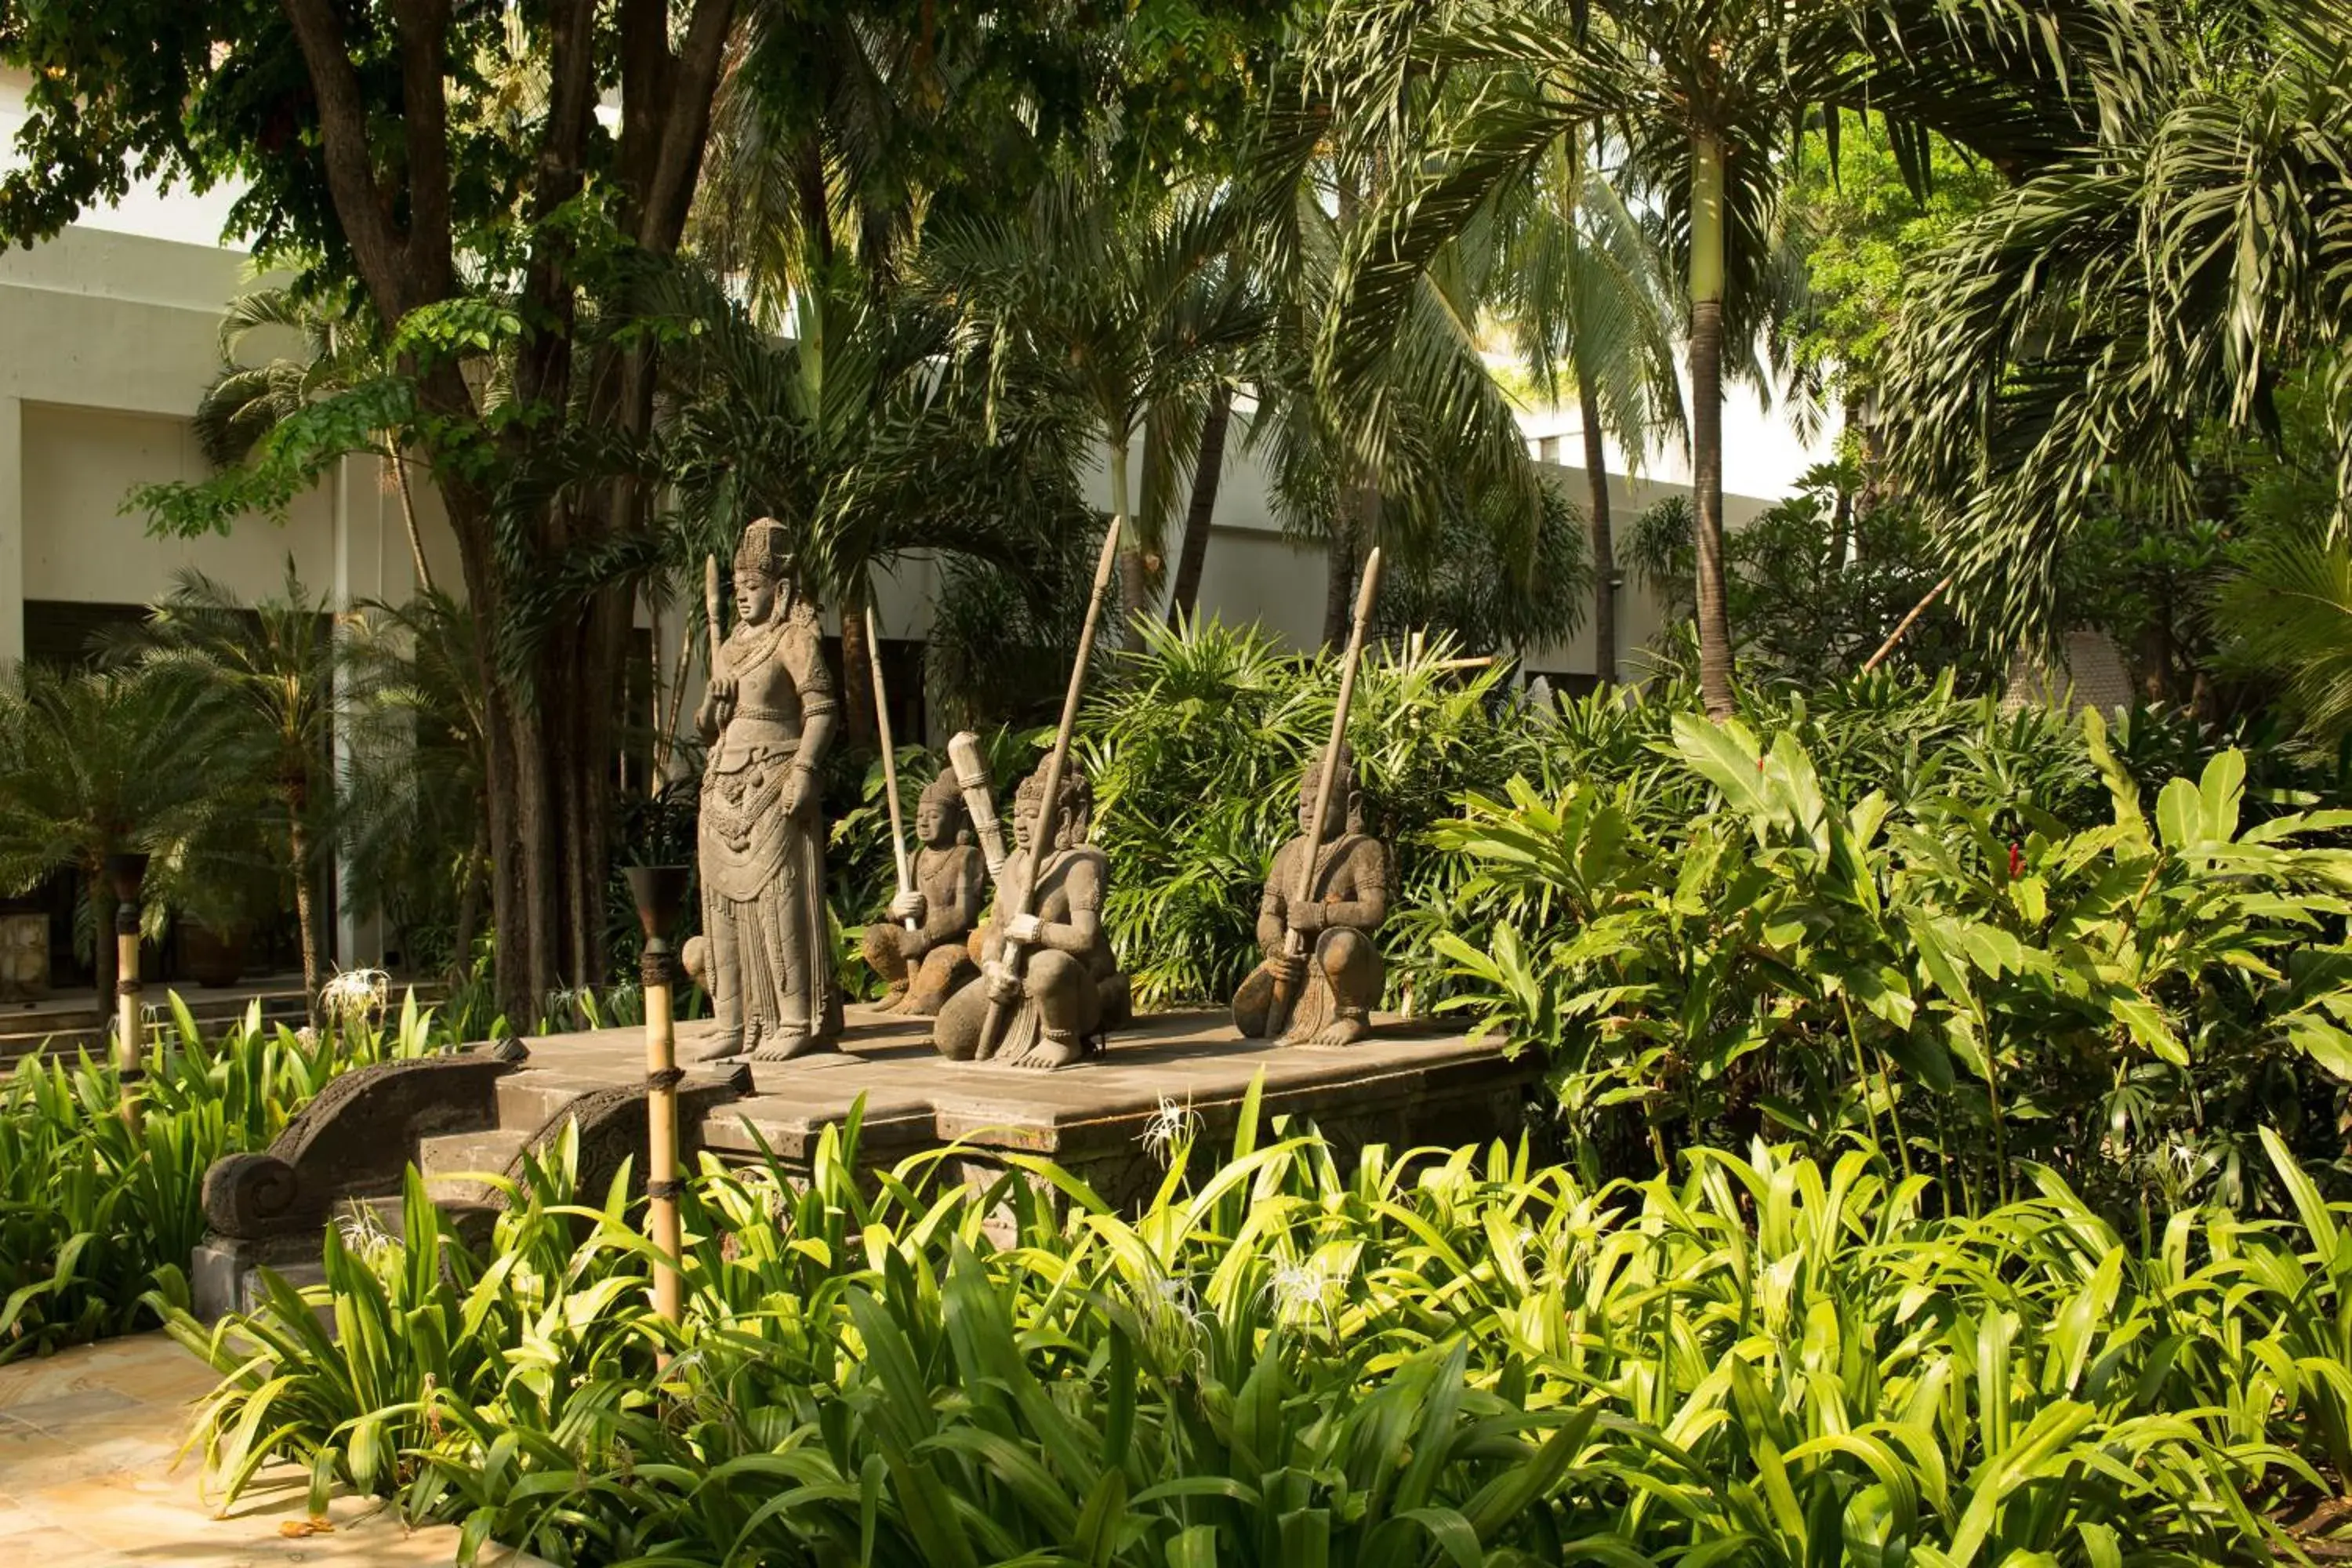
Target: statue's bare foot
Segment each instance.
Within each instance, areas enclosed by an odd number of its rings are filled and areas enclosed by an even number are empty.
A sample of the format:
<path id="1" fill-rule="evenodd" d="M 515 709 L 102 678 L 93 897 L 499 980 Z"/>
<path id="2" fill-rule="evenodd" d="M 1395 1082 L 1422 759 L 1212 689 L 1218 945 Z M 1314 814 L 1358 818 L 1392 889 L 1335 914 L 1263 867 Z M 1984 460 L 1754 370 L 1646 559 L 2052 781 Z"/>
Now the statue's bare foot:
<path id="1" fill-rule="evenodd" d="M 877 1010 L 887 1013 L 907 1012 L 912 989 L 903 982 L 890 985 L 875 1005 Z"/>
<path id="2" fill-rule="evenodd" d="M 764 1038 L 750 1054 L 750 1060 L 761 1062 L 783 1062 L 808 1056 L 835 1051 L 837 1047 L 832 1042 L 806 1033 L 789 1033 Z"/>
<path id="3" fill-rule="evenodd" d="M 1008 1060 L 1007 1065 L 1029 1070 L 1054 1070 L 1075 1064 L 1085 1056 L 1084 1043 L 1074 1036 L 1065 1037 L 1041 1033 L 1039 1037 L 1024 1052 Z"/>
<path id="4" fill-rule="evenodd" d="M 1368 1033 L 1368 1026 L 1365 1020 L 1342 1016 L 1333 1019 L 1313 1034 L 1301 1038 L 1294 1037 L 1285 1043 L 1313 1048 L 1343 1048 L 1358 1042 Z"/>
<path id="5" fill-rule="evenodd" d="M 743 1054 L 744 1043 L 741 1036 L 715 1032 L 698 1039 L 679 1039 L 676 1052 L 677 1058 L 680 1062 L 703 1063 L 731 1059 Z"/>

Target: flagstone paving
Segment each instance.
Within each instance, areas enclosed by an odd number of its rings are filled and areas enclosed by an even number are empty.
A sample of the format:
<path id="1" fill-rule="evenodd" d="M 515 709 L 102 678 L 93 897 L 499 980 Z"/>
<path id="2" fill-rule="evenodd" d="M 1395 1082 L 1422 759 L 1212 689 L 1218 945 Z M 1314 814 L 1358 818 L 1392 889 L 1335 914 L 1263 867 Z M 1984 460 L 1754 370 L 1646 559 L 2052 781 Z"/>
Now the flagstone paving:
<path id="1" fill-rule="evenodd" d="M 363 1564 L 440 1566 L 456 1563 L 458 1532 L 453 1526 L 409 1530 L 394 1511 L 371 1500 L 339 1496 L 329 1503 L 330 1531 L 289 1537 L 285 1529 L 308 1524 L 307 1478 L 290 1467 L 277 1467 L 223 1515 L 203 1494 L 198 1457 L 181 1454 L 198 1402 L 215 1384 L 211 1371 L 164 1334 L 151 1332 L 0 1367 L 0 1540 L 8 1563 L 37 1563 L 43 1568 L 352 1568 Z M 536 1562 L 527 1556 L 486 1554 L 484 1563 L 520 1568 Z"/>

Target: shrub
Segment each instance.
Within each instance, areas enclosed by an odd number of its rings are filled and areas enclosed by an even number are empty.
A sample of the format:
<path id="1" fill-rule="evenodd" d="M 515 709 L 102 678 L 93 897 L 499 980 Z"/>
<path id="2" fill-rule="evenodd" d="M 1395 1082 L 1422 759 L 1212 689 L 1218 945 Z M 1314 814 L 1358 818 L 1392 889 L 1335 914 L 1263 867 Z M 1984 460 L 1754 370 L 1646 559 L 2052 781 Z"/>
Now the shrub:
<path id="1" fill-rule="evenodd" d="M 80 1054 L 72 1064 L 41 1054 L 20 1063 L 0 1091 L 0 1363 L 150 1325 L 157 1319 L 142 1299 L 153 1291 L 159 1302 L 184 1302 L 184 1264 L 203 1236 L 202 1180 L 212 1161 L 227 1152 L 262 1147 L 332 1078 L 356 1065 L 426 1053 L 436 1037 L 433 1015 L 407 1000 L 396 1022 L 382 1027 L 367 1017 L 346 1018 L 314 1036 L 262 1025 L 257 1003 L 241 1024 L 209 1042 L 175 994 L 171 1026 L 152 1031 L 138 1089 L 141 1113 L 136 1132 L 124 1118 L 122 1083 L 112 1063 Z"/>
<path id="2" fill-rule="evenodd" d="M 2091 714 L 2083 741 L 2108 795 L 2106 822 L 2073 828 L 2030 788 L 1913 788 L 1907 799 L 1833 790 L 1791 729 L 1768 745 L 1744 723 L 1674 718 L 1675 772 L 1704 784 L 1709 805 L 1675 831 L 1663 830 L 1626 786 L 1572 782 L 1549 798 L 1519 780 L 1501 798 L 1475 796 L 1435 839 L 1476 866 L 1435 943 L 1469 984 L 1479 1026 L 1548 1052 L 1570 1131 L 1587 1139 L 1629 1109 L 1660 1163 L 1673 1145 L 1738 1140 L 1770 1126 L 1823 1148 L 1854 1136 L 1940 1175 L 1948 1199 L 1976 1207 L 2007 1195 L 2019 1158 L 2049 1162 L 2104 1205 L 2172 1206 L 2194 1193 L 2242 1202 L 2255 1126 L 2274 1123 L 2326 1152 L 2336 1079 L 2352 1076 L 2352 952 L 2340 945 L 2352 851 L 2311 842 L 2352 821 L 2343 813 L 2283 816 L 2244 826 L 2244 758 L 2229 751 L 2158 793 L 2152 815 Z"/>
<path id="3" fill-rule="evenodd" d="M 226 1375 L 204 1426 L 209 1461 L 236 1488 L 273 1450 L 431 1516 L 565 1563 L 1217 1563 L 2266 1561 L 2290 1532 L 2271 1516 L 2346 1460 L 2349 1267 L 2338 1239 L 2352 1209 L 2327 1206 L 2275 1140 L 2265 1150 L 2294 1200 L 2292 1220 L 2259 1223 L 2184 1210 L 2134 1248 L 2047 1171 L 1977 1219 L 1927 1213 L 1928 1183 L 1858 1152 L 1827 1163 L 1776 1150 L 1690 1152 L 1675 1177 L 1593 1185 L 1501 1146 L 1340 1165 L 1318 1137 L 1277 1124 L 1263 1146 L 1246 1110 L 1231 1160 L 1196 1173 L 1180 1144 L 1165 1185 L 1138 1216 L 1116 1215 L 1070 1173 L 1031 1160 L 987 1191 L 935 1183 L 932 1155 L 860 1185 L 855 1125 L 824 1140 L 809 1185 L 705 1164 L 688 1200 L 688 1321 L 673 1331 L 646 1307 L 648 1255 L 617 1194 L 587 1210 L 562 1206 L 563 1160 L 520 1190 L 488 1253 L 468 1253 L 416 1194 L 404 1235 L 330 1244 L 330 1284 L 205 1333 L 174 1312 L 173 1326 Z"/>

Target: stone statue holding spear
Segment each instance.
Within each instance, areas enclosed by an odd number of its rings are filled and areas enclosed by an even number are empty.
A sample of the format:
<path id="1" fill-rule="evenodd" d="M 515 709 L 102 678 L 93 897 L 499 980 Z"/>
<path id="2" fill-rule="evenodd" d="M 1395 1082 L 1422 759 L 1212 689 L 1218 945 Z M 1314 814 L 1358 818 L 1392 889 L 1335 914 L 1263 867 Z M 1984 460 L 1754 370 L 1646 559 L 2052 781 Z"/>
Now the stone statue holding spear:
<path id="1" fill-rule="evenodd" d="M 1256 932 L 1266 956 L 1234 994 L 1234 1016 L 1239 1032 L 1252 1038 L 1276 1037 L 1280 1045 L 1349 1046 L 1365 1036 L 1384 986 L 1384 965 L 1374 937 L 1389 909 L 1389 857 L 1384 844 L 1362 831 L 1360 800 L 1346 736 L 1355 682 L 1377 589 L 1381 558 L 1376 549 L 1367 561 L 1349 640 L 1342 658 L 1340 682 L 1328 744 L 1302 777 L 1298 835 L 1278 849 L 1264 893 Z"/>
<path id="2" fill-rule="evenodd" d="M 878 637 L 870 607 L 866 613 L 868 646 L 898 891 L 890 907 L 891 922 L 874 922 L 863 931 L 862 957 L 887 985 L 881 1009 L 921 1016 L 935 1016 L 952 994 L 978 973 L 967 941 L 978 921 L 988 879 L 981 850 L 964 841 L 966 803 L 955 772 L 944 770 L 921 794 L 914 820 L 919 847 L 911 857 L 907 852 L 894 746 Z"/>
<path id="3" fill-rule="evenodd" d="M 1118 971 L 1102 921 L 1108 870 L 1106 858 L 1089 841 L 1092 794 L 1069 749 L 1120 530 L 1115 518 L 1104 542 L 1053 749 L 1042 769 L 1022 783 L 1013 805 L 1016 846 L 1003 862 L 981 950 L 982 980 L 957 992 L 940 1013 L 933 1035 L 934 1047 L 946 1058 L 1048 1070 L 1070 1066 L 1101 1050 L 1104 1035 L 1128 1022 L 1131 1005 L 1127 979 Z"/>

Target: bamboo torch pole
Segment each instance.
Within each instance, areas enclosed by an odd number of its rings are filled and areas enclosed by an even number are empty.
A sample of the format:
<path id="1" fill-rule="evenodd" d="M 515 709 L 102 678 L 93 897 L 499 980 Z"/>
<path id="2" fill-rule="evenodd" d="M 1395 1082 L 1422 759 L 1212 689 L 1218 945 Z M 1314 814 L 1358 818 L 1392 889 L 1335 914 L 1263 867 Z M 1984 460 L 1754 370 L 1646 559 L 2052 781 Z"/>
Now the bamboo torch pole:
<path id="1" fill-rule="evenodd" d="M 141 964 L 142 894 L 150 857 L 142 853 L 121 853 L 107 856 L 103 868 L 116 898 L 115 939 L 117 948 L 116 1026 L 113 1058 L 121 1089 L 121 1115 L 134 1134 L 140 1130 L 139 1080 L 142 1068 L 144 1028 Z"/>
<path id="2" fill-rule="evenodd" d="M 677 1261 L 682 1257 L 677 1089 L 682 1074 L 676 1065 L 673 1005 L 673 957 L 668 939 L 687 891 L 688 868 L 682 866 L 631 867 L 625 870 L 645 937 L 641 968 L 646 1016 L 648 1157 L 646 1177 L 649 1237 L 658 1255 L 653 1274 L 656 1312 L 673 1326 L 682 1321 L 682 1282 Z"/>

